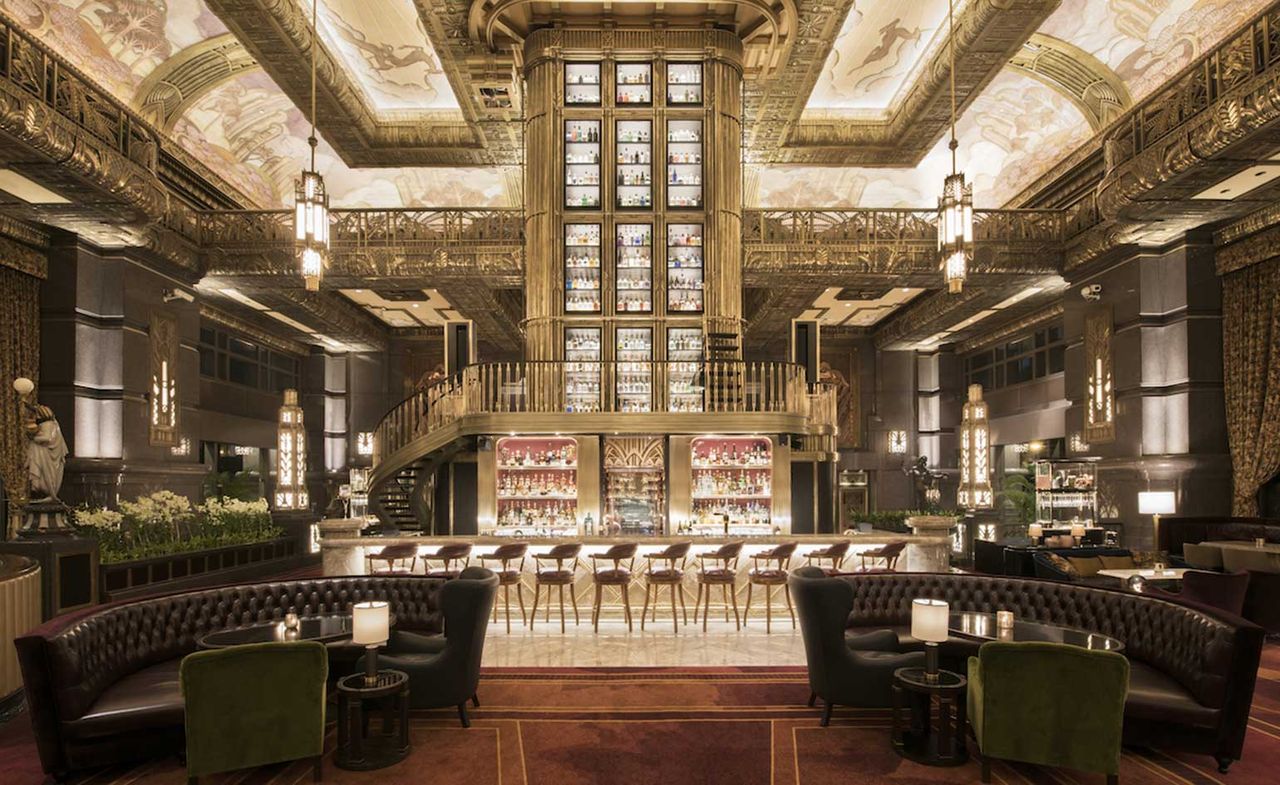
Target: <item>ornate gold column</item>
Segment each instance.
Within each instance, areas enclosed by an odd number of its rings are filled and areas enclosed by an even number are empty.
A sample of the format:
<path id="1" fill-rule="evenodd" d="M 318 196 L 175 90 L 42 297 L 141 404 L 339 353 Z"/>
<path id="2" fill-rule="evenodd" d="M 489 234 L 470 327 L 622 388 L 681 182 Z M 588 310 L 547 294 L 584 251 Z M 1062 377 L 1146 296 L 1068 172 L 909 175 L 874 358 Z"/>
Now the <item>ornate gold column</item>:
<path id="1" fill-rule="evenodd" d="M 717 49 L 717 54 L 704 62 L 704 77 L 706 81 L 707 139 L 705 150 L 707 265 L 705 288 L 705 316 L 710 356 L 715 359 L 742 359 L 742 174 L 741 143 L 742 88 L 741 49 L 738 45 L 735 58 L 729 57 L 730 51 Z M 733 337 L 733 342 L 714 340 L 716 335 Z"/>
<path id="2" fill-rule="evenodd" d="M 545 47 L 525 54 L 525 145 L 524 188 L 526 249 L 525 258 L 526 360 L 551 360 L 559 358 L 562 342 L 559 320 L 563 315 L 562 274 L 560 259 L 560 236 L 562 232 L 563 216 L 559 197 L 560 163 L 557 107 L 561 100 L 561 69 L 555 48 Z"/>

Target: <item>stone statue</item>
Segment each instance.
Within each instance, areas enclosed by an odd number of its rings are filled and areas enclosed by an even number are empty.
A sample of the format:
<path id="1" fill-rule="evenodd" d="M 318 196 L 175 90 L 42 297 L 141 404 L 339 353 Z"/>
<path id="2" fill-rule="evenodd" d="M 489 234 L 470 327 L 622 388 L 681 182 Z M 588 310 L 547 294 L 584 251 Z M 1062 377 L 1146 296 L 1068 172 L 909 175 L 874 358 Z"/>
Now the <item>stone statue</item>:
<path id="1" fill-rule="evenodd" d="M 34 401 L 34 384 L 30 379 L 20 378 L 14 382 L 14 388 L 22 397 L 24 428 L 27 438 L 28 502 L 25 507 L 25 519 L 21 532 L 27 534 L 62 533 L 68 531 L 65 519 L 66 506 L 57 498 L 62 485 L 68 449 L 59 425 L 51 409 Z"/>
<path id="2" fill-rule="evenodd" d="M 939 482 L 946 477 L 944 473 L 935 471 L 930 468 L 928 457 L 923 455 L 917 457 L 908 464 L 904 465 L 903 470 L 912 480 L 919 497 L 923 502 L 922 507 L 927 507 L 938 502 L 940 496 Z"/>

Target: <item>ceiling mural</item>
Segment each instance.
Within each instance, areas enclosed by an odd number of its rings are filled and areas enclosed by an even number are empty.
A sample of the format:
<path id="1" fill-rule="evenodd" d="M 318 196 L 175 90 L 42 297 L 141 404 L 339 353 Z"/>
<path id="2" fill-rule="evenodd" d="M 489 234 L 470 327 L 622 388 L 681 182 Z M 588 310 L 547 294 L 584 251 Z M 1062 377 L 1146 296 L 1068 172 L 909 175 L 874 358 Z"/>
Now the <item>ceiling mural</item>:
<path id="1" fill-rule="evenodd" d="M 806 110 L 853 110 L 857 116 L 885 116 L 895 106 L 903 91 L 936 48 L 945 40 L 948 6 L 947 0 L 915 0 L 906 3 L 895 0 L 858 0 L 850 10 L 836 38 L 807 104 Z M 957 0 L 954 7 L 957 14 L 963 9 L 966 0 Z"/>
<path id="2" fill-rule="evenodd" d="M 320 29 L 326 48 L 341 57 L 348 71 L 362 90 L 369 105 L 381 116 L 395 116 L 422 110 L 459 109 L 459 105 L 426 32 L 413 0 L 321 0 L 319 4 Z M 296 0 L 309 15 L 312 0 Z"/>
<path id="3" fill-rule="evenodd" d="M 999 207 L 1091 135 L 1090 126 L 1079 109 L 1043 83 L 1021 74 L 1006 70 L 995 78 L 957 123 L 959 143 L 958 164 L 974 187 L 975 204 L 980 207 Z M 758 205 L 766 208 L 827 207 L 925 207 L 935 204 L 944 178 L 951 171 L 947 137 L 942 138 L 915 169 L 788 166 L 762 167 L 758 179 Z"/>
<path id="4" fill-rule="evenodd" d="M 237 183 L 261 205 L 278 207 L 293 203 L 294 180 L 309 156 L 307 138 L 311 130 L 306 118 L 263 71 L 247 72 L 216 87 L 195 103 L 175 125 L 175 137 L 187 149 L 229 181 Z M 326 181 L 333 207 L 508 206 L 503 170 L 497 167 L 475 168 L 408 168 L 350 169 L 322 138 L 317 151 L 317 164 Z"/>

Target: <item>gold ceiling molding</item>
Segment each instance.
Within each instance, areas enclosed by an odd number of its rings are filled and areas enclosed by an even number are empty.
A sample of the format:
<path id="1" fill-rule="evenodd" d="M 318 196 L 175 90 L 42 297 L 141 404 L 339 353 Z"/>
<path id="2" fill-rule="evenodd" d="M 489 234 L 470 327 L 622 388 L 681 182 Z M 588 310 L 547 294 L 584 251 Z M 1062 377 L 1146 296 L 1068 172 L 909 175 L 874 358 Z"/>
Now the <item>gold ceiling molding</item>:
<path id="1" fill-rule="evenodd" d="M 1112 69 L 1087 52 L 1063 40 L 1039 33 L 1033 33 L 1008 62 L 1007 67 L 1042 82 L 1070 100 L 1079 108 L 1095 132 L 1104 128 L 1132 105 L 1132 99 L 1124 83 Z"/>
<path id="2" fill-rule="evenodd" d="M 1062 302 L 1058 301 L 1039 311 L 1034 312 L 1013 320 L 1002 326 L 979 338 L 965 340 L 958 345 L 958 354 L 966 354 L 986 348 L 1038 327 L 1046 322 L 1062 318 L 1065 309 Z"/>
<path id="3" fill-rule="evenodd" d="M 462 93 L 457 93 L 463 112 L 437 110 L 418 112 L 413 119 L 380 119 L 338 59 L 320 42 L 317 51 L 317 63 L 319 131 L 350 167 L 415 166 L 468 166 L 510 163 L 486 152 L 484 136 L 472 122 L 476 119 Z M 313 37 L 309 10 L 294 0 L 206 0 L 209 7 L 297 106 L 307 106 L 311 88 L 309 58 Z M 457 92 L 454 74 L 449 79 Z"/>
<path id="4" fill-rule="evenodd" d="M 134 108 L 165 133 L 171 131 L 175 122 L 202 96 L 218 86 L 242 73 L 261 67 L 233 34 L 227 33 L 194 44 L 169 57 L 147 76 L 139 86 L 134 99 Z"/>
<path id="5" fill-rule="evenodd" d="M 1218 275 L 1226 275 L 1256 264 L 1280 256 L 1280 203 L 1273 203 L 1221 229 L 1213 235 L 1216 247 L 1215 264 Z"/>
<path id="6" fill-rule="evenodd" d="M 43 280 L 47 277 L 47 256 L 45 252 L 35 249 L 4 236 L 0 236 L 0 266 Z"/>
<path id="7" fill-rule="evenodd" d="M 752 127 L 747 140 L 749 162 L 857 166 L 914 167 L 941 137 L 950 123 L 950 43 L 938 48 L 887 119 L 865 119 L 852 116 L 842 117 L 837 110 L 824 111 L 822 117 L 805 116 L 805 107 L 835 38 L 852 3 L 836 3 L 840 10 L 820 19 L 812 18 L 801 27 L 817 34 L 804 35 L 788 64 L 773 82 L 762 84 L 755 95 L 748 89 L 744 122 Z M 1061 0 L 970 0 L 955 21 L 956 87 L 957 107 L 962 113 L 1059 4 Z"/>
<path id="8" fill-rule="evenodd" d="M 199 304 L 199 314 L 202 319 L 207 319 L 239 333 L 271 349 L 296 356 L 306 356 L 310 350 L 310 345 L 280 336 L 205 302 Z"/>

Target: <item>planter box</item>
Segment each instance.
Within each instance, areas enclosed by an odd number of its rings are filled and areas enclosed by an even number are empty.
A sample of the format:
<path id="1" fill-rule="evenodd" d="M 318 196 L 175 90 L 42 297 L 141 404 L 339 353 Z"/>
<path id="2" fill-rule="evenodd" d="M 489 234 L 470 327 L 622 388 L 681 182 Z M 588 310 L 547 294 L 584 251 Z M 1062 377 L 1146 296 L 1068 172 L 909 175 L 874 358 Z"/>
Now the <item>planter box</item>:
<path id="1" fill-rule="evenodd" d="M 100 570 L 101 594 L 103 601 L 124 599 L 149 594 L 160 594 L 201 585 L 211 585 L 275 572 L 311 558 L 309 554 L 299 548 L 299 539 L 292 537 L 282 537 L 272 540 L 155 557 L 134 561 L 102 564 Z"/>

